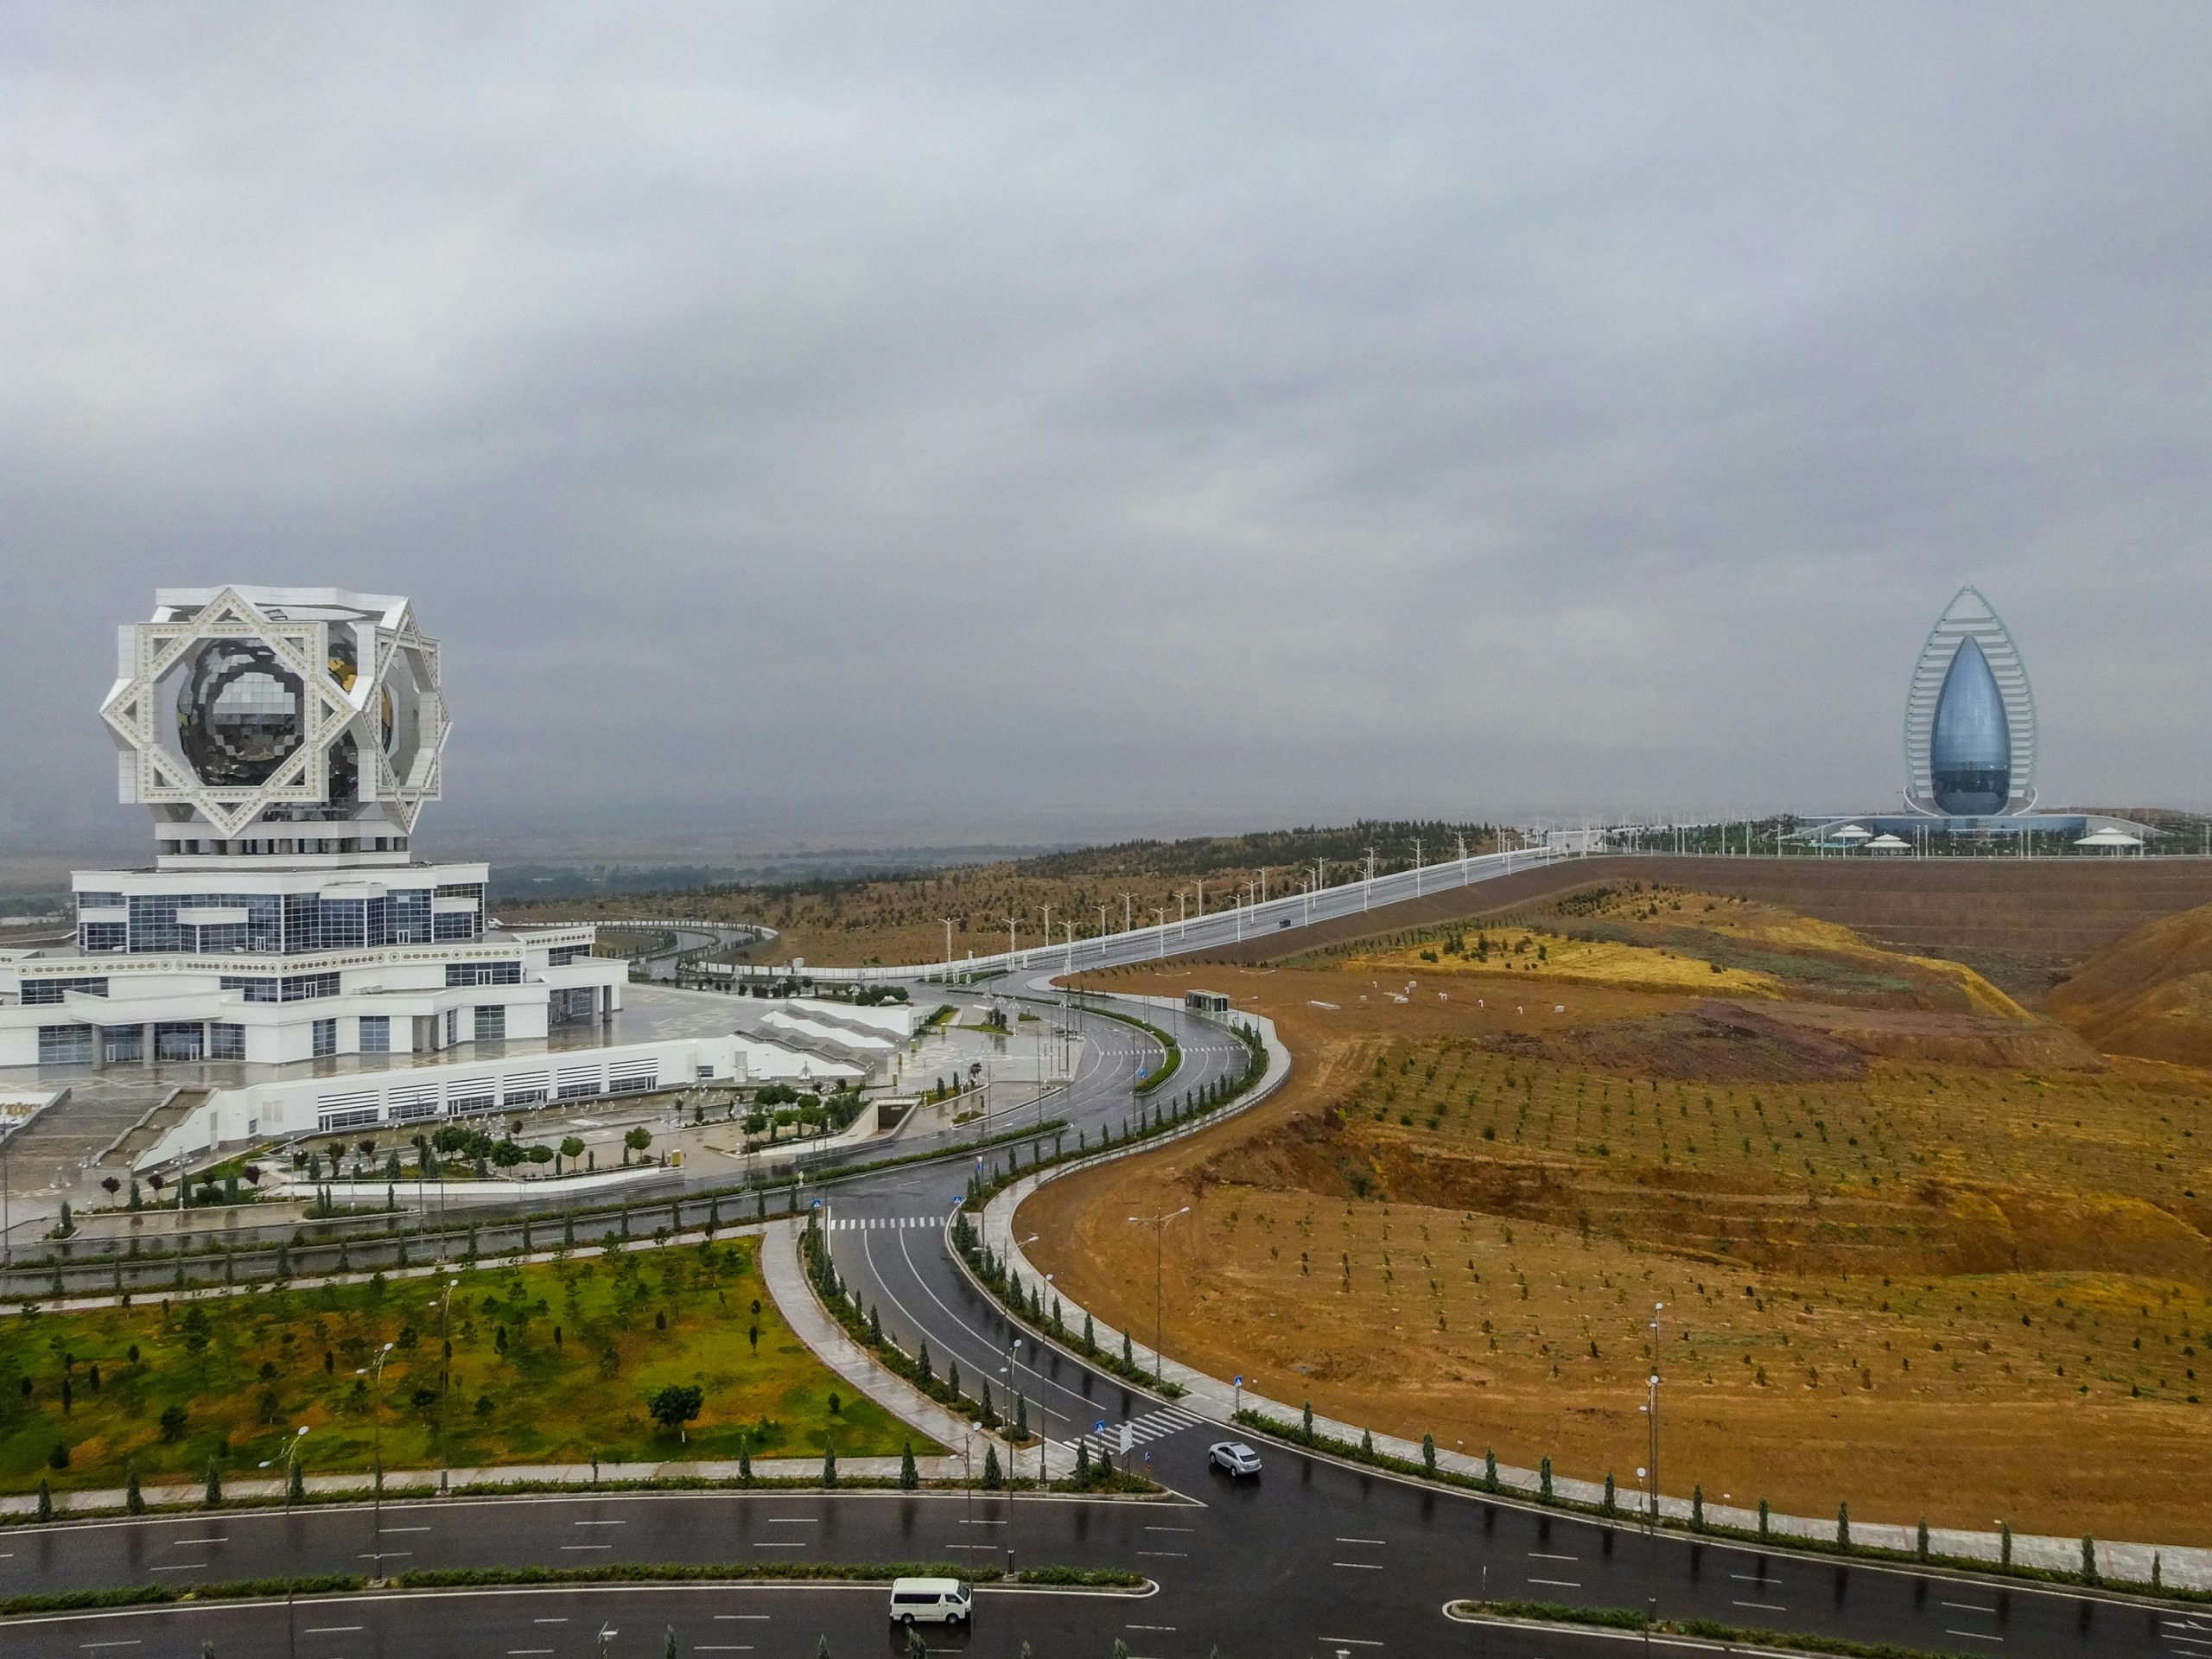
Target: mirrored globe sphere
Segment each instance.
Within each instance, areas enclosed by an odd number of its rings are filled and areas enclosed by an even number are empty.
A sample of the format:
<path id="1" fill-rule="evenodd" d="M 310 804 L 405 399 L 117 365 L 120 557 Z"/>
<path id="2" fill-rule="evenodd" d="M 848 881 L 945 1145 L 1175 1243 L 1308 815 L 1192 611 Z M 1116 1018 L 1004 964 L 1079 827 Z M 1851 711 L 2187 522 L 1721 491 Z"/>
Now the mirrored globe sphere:
<path id="1" fill-rule="evenodd" d="M 203 782 L 212 786 L 251 786 L 264 782 L 299 746 L 302 736 L 302 688 L 298 678 L 278 663 L 268 646 L 251 640 L 213 640 L 200 647 L 177 695 L 178 734 L 181 750 Z"/>

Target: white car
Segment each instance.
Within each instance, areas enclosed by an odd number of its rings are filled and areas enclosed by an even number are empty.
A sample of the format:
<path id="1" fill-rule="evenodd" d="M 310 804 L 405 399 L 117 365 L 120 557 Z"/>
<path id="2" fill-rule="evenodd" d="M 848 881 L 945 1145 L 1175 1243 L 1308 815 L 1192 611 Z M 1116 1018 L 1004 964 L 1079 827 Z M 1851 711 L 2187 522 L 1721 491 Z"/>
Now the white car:
<path id="1" fill-rule="evenodd" d="M 1241 1442 L 1224 1441 L 1214 1443 L 1209 1449 L 1210 1465 L 1222 1470 L 1233 1478 L 1259 1475 L 1262 1466 L 1260 1459 L 1252 1448 Z"/>
<path id="2" fill-rule="evenodd" d="M 951 1627 L 964 1624 L 972 1614 L 972 1592 L 966 1583 L 952 1578 L 908 1577 L 893 1580 L 889 1617 L 895 1623 L 911 1626 L 918 1623 L 939 1623 Z"/>

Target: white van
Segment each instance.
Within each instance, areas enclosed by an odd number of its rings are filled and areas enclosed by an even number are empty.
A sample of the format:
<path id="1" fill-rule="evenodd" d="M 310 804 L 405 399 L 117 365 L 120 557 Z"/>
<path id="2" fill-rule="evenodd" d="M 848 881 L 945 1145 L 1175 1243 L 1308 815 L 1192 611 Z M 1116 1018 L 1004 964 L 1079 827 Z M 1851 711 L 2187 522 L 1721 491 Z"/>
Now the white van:
<path id="1" fill-rule="evenodd" d="M 914 1577 L 893 1580 L 889 1613 L 893 1622 L 909 1625 L 919 1623 L 938 1623 L 951 1626 L 962 1625 L 970 1618 L 973 1595 L 969 1586 L 956 1579 Z"/>

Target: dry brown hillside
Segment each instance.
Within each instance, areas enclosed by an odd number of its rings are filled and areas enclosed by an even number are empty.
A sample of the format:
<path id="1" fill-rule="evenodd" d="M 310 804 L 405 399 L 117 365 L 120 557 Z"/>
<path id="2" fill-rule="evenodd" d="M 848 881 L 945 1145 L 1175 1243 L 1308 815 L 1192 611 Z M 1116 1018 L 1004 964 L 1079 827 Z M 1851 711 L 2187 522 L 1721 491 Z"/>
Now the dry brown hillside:
<path id="1" fill-rule="evenodd" d="M 1214 988 L 1274 1020 L 1298 1063 L 1276 1098 L 1191 1141 L 1046 1185 L 1020 1212 L 1038 1265 L 1115 1325 L 1152 1327 L 1154 1245 L 1126 1226 L 1127 1215 L 1192 1206 L 1164 1238 L 1166 1350 L 1206 1370 L 1377 1428 L 1598 1479 L 1632 1469 L 1643 1447 L 1643 1377 L 1656 1362 L 1670 1384 L 1670 1460 L 1682 1487 L 1827 1515 L 1843 1499 L 1867 1519 L 1983 1526 L 1994 1515 L 2042 1531 L 2212 1542 L 2199 1472 L 2212 1451 L 2212 1073 L 2098 1052 L 2068 1026 L 2030 1012 L 1956 961 L 1886 948 L 1861 931 L 1755 899 L 1632 882 L 1523 899 L 1510 919 L 1429 926 L 1267 964 L 1174 964 L 1096 976 L 1114 989 Z M 1657 1347 L 1646 1329 L 1654 1301 L 1667 1305 Z"/>
<path id="2" fill-rule="evenodd" d="M 2092 956 L 2074 976 L 2053 989 L 2047 1001 L 2048 1011 L 2102 1051 L 2196 1066 L 2212 1066 L 2212 906 L 2205 906 L 2152 923 Z"/>

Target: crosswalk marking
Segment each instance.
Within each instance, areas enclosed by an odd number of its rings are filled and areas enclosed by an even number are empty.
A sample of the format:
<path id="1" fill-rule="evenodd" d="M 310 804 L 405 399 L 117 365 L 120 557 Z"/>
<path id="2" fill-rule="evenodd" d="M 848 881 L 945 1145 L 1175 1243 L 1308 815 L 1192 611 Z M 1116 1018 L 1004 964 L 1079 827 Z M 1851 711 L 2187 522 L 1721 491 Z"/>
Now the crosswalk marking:
<path id="1" fill-rule="evenodd" d="M 1133 1444 L 1141 1445 L 1170 1436 L 1202 1423 L 1205 1420 L 1171 1403 L 1127 1421 Z M 1111 1456 L 1119 1454 L 1122 1424 L 1109 1424 L 1103 1437 L 1095 1432 L 1078 1436 L 1078 1443 L 1088 1446 L 1092 1456 Z"/>
<path id="2" fill-rule="evenodd" d="M 944 1217 L 833 1217 L 828 1224 L 830 1230 L 868 1230 L 939 1227 L 944 1224 Z"/>

